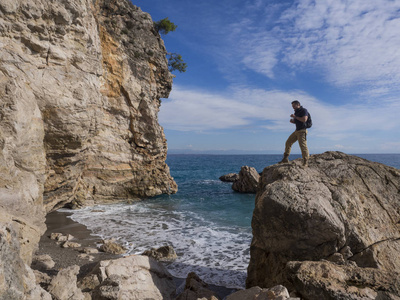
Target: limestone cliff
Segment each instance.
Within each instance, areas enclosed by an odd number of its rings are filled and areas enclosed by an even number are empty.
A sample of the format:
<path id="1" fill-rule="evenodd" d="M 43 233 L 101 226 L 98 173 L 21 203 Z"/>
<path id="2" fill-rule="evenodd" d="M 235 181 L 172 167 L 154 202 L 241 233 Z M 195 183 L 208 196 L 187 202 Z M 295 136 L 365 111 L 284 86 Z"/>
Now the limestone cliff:
<path id="1" fill-rule="evenodd" d="M 165 162 L 167 150 L 166 140 L 157 116 L 160 105 L 160 98 L 168 97 L 172 84 L 172 76 L 168 70 L 165 47 L 159 35 L 154 29 L 151 17 L 132 4 L 129 0 L 1 0 L 0 5 L 0 212 L 0 244 L 3 257 L 10 251 L 18 250 L 21 263 L 30 263 L 32 252 L 45 228 L 44 219 L 46 213 L 70 203 L 76 206 L 98 202 L 133 199 L 178 191 Z M 0 290 L 13 281 L 9 265 L 5 267 L 3 258 L 0 263 Z M 20 275 L 17 287 L 8 290 L 23 294 L 30 285 Z"/>
<path id="2" fill-rule="evenodd" d="M 247 286 L 270 287 L 277 284 L 283 284 L 300 293 L 303 299 L 397 299 L 400 295 L 400 196 L 400 173 L 397 169 L 338 152 L 327 152 L 323 154 L 310 156 L 310 168 L 302 168 L 299 161 L 271 166 L 264 169 L 260 180 L 252 222 L 253 236 L 251 247 L 251 257 L 248 271 Z"/>
<path id="3" fill-rule="evenodd" d="M 128 0 L 112 1 L 36 1 L 1 1 L 2 20 L 0 24 L 1 38 L 1 57 L 0 64 L 3 106 L 18 103 L 21 107 L 21 118 L 34 118 L 34 122 L 29 122 L 31 130 L 37 130 L 37 136 L 30 134 L 24 139 L 25 144 L 33 141 L 41 147 L 31 161 L 45 168 L 44 202 L 47 212 L 68 202 L 83 203 L 89 199 L 97 201 L 148 196 L 175 192 L 177 188 L 165 163 L 167 146 L 164 135 L 157 118 L 161 97 L 168 97 L 172 83 L 172 77 L 168 70 L 165 47 L 159 35 L 154 29 L 150 16 L 131 4 Z"/>

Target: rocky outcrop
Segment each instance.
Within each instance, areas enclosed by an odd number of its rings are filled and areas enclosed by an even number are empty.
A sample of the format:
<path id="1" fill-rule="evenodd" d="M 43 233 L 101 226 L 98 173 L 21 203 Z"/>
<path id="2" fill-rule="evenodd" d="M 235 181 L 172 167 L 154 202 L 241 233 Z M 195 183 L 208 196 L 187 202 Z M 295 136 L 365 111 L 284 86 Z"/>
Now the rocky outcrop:
<path id="1" fill-rule="evenodd" d="M 223 175 L 219 177 L 220 180 L 224 182 L 234 182 L 239 179 L 239 174 L 233 173 L 228 173 L 230 174 Z"/>
<path id="2" fill-rule="evenodd" d="M 257 191 L 258 183 L 260 175 L 259 174 L 256 170 L 255 168 L 247 166 L 242 166 L 237 180 L 233 183 L 232 188 L 235 191 L 245 193 L 256 193 Z"/>
<path id="3" fill-rule="evenodd" d="M 301 295 L 303 299 L 325 299 L 329 300 L 342 299 L 399 299 L 400 291 L 400 277 L 398 273 L 389 272 L 373 268 L 362 268 L 352 265 L 340 265 L 325 261 L 320 262 L 308 261 L 302 262 L 289 262 L 286 267 L 287 277 L 292 284 L 294 289 Z"/>
<path id="4" fill-rule="evenodd" d="M 323 154 L 311 156 L 308 168 L 302 168 L 299 161 L 271 166 L 264 169 L 261 179 L 252 220 L 253 238 L 251 245 L 251 257 L 248 271 L 247 286 L 268 287 L 281 284 L 298 291 L 304 299 L 316 299 L 304 290 L 333 289 L 335 279 L 345 286 L 348 299 L 367 299 L 357 295 L 388 293 L 389 297 L 400 297 L 398 280 L 400 267 L 400 173 L 397 169 L 338 152 L 327 152 Z M 300 262 L 315 261 L 310 270 Z M 329 270 L 327 260 L 335 262 L 335 267 Z M 287 264 L 294 261 L 300 261 L 294 265 Z M 327 287 L 323 289 L 321 282 L 325 282 Z M 310 272 L 316 273 L 313 278 Z M 340 272 L 347 276 L 339 276 Z M 340 299 L 332 297 L 327 299 Z M 384 290 L 389 285 L 393 286 Z"/>
<path id="5" fill-rule="evenodd" d="M 59 0 L 1 0 L 0 6 L 0 195 L 2 256 L 4 260 L 16 263 L 3 269 L 4 278 L 14 278 L 0 283 L 0 298 L 6 293 L 24 294 L 34 286 L 27 282 L 29 276 L 20 273 L 31 262 L 32 253 L 45 229 L 44 221 L 45 213 L 68 204 L 75 207 L 98 202 L 128 200 L 178 191 L 165 163 L 167 147 L 162 127 L 158 123 L 158 114 L 161 98 L 168 97 L 172 83 L 172 76 L 168 70 L 165 47 L 158 33 L 154 30 L 151 18 L 128 0 Z"/>
<path id="6" fill-rule="evenodd" d="M 33 270 L 28 267 L 26 260 L 23 259 L 20 254 L 21 251 L 20 240 L 15 228 L 15 223 L 10 215 L 6 215 L 4 212 L 0 211 L 0 299 L 23 299 L 34 300 L 38 299 L 51 300 L 50 294 L 45 291 L 36 283 L 36 279 Z"/>

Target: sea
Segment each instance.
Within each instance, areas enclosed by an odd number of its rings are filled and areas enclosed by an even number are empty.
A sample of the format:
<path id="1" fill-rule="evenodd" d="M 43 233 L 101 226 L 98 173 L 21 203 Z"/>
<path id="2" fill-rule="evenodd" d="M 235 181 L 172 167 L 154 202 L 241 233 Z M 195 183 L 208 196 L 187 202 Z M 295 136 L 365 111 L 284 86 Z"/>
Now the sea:
<path id="1" fill-rule="evenodd" d="M 217 155 L 171 154 L 166 158 L 171 173 L 178 185 L 178 193 L 171 195 L 163 195 L 130 204 L 99 205 L 72 211 L 70 218 L 88 227 L 92 233 L 105 239 L 114 238 L 128 249 L 128 254 L 140 254 L 149 249 L 169 245 L 175 249 L 178 257 L 176 261 L 165 264 L 170 273 L 177 278 L 185 278 L 189 272 L 195 272 L 201 279 L 210 284 L 232 288 L 244 288 L 250 256 L 249 250 L 252 237 L 251 222 L 255 201 L 255 194 L 241 194 L 233 191 L 230 183 L 220 181 L 218 177 L 230 173 L 238 173 L 243 165 L 254 167 L 260 173 L 265 167 L 279 162 L 283 155 Z M 362 158 L 381 163 L 400 169 L 400 154 L 357 154 Z M 301 155 L 291 155 L 291 159 L 299 158 Z"/>

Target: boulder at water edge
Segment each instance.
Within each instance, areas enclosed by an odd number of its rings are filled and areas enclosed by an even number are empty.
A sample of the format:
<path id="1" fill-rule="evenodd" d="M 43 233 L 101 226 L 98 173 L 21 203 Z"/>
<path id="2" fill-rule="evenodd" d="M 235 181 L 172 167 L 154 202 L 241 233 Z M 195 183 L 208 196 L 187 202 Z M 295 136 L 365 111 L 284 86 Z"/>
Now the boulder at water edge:
<path id="1" fill-rule="evenodd" d="M 369 299 L 379 294 L 380 297 L 400 297 L 398 281 L 400 266 L 400 173 L 398 169 L 339 152 L 328 152 L 310 157 L 309 168 L 304 168 L 296 161 L 286 164 L 278 164 L 265 168 L 260 180 L 252 222 L 253 238 L 251 245 L 251 257 L 248 271 L 247 286 L 270 287 L 281 283 L 291 290 L 297 290 L 304 299 L 316 299 L 305 292 L 306 289 L 320 289 L 328 299 L 336 299 L 334 289 L 341 289 L 340 284 L 347 287 L 343 293 L 349 299 Z M 335 276 L 336 286 L 332 283 L 325 287 L 320 283 L 334 277 L 325 260 L 333 261 L 345 268 L 352 268 L 350 274 L 354 274 L 353 279 L 346 276 Z M 314 265 L 304 271 L 304 261 L 314 261 Z M 346 269 L 341 269 L 334 272 L 346 274 Z M 372 276 L 375 280 L 366 280 L 365 276 Z M 306 276 L 308 272 L 314 272 L 314 276 Z M 391 288 L 384 288 L 390 281 Z M 294 265 L 287 262 L 299 261 Z M 317 273 L 317 269 L 325 270 Z M 370 274 L 364 276 L 356 274 Z"/>
<path id="2" fill-rule="evenodd" d="M 234 190 L 238 192 L 247 193 L 256 193 L 258 185 L 259 178 L 260 176 L 258 172 L 257 172 L 255 168 L 247 166 L 242 166 L 242 167 L 239 173 L 239 178 L 233 183 L 232 188 Z"/>

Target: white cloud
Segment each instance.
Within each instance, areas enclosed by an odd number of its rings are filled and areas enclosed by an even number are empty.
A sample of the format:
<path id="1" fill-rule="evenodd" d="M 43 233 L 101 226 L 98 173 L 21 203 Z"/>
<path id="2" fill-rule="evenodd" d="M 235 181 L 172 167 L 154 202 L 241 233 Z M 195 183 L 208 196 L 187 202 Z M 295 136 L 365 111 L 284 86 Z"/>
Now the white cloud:
<path id="1" fill-rule="evenodd" d="M 298 0 L 289 8 L 282 10 L 283 6 L 273 6 L 264 3 L 264 11 L 258 2 L 257 10 L 245 10 L 246 15 L 238 15 L 238 21 L 226 29 L 225 46 L 221 47 L 219 52 L 223 55 L 229 53 L 229 60 L 221 63 L 227 64 L 241 62 L 244 66 L 270 78 L 274 78 L 274 69 L 283 63 L 296 71 L 307 70 L 324 76 L 326 80 L 339 87 L 346 87 L 359 86 L 372 90 L 371 94 L 380 95 L 395 90 L 400 90 L 400 39 L 398 34 L 400 30 L 400 1 L 382 0 L 356 0 L 352 1 L 336 0 L 319 1 L 305 0 Z"/>
<path id="2" fill-rule="evenodd" d="M 225 129 L 250 129 L 267 130 L 273 132 L 285 131 L 289 132 L 295 129 L 289 122 L 289 116 L 292 112 L 290 102 L 297 98 L 311 113 L 313 121 L 312 132 L 314 136 L 335 141 L 352 138 L 358 139 L 362 136 L 375 135 L 378 131 L 396 132 L 400 126 L 400 118 L 396 118 L 399 105 L 391 102 L 382 104 L 372 109 L 362 104 L 349 104 L 340 106 L 327 104 L 301 91 L 292 91 L 288 92 L 277 90 L 252 89 L 248 87 L 238 87 L 229 91 L 227 95 L 197 90 L 192 90 L 180 87 L 174 86 L 170 99 L 163 101 L 159 115 L 161 124 L 167 129 L 182 131 L 209 131 Z"/>
<path id="3" fill-rule="evenodd" d="M 318 65 L 325 69 L 327 78 L 333 83 L 340 86 L 360 85 L 365 84 L 379 87 L 388 83 L 397 87 L 400 79 L 400 55 L 398 51 L 400 44 L 398 33 L 400 29 L 400 17 L 398 13 L 400 2 L 387 0 L 378 1 L 370 0 L 344 1 L 317 1 L 301 0 L 297 6 L 290 9 L 282 16 L 282 20 L 294 25 L 286 27 L 286 33 L 291 37 L 283 41 L 288 44 L 288 50 L 284 59 L 294 68 L 307 64 Z"/>

